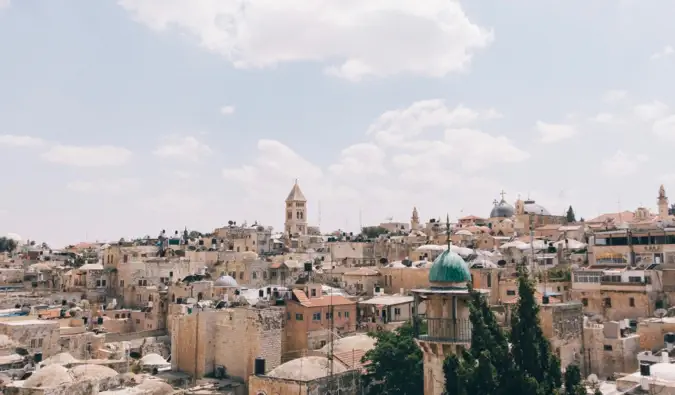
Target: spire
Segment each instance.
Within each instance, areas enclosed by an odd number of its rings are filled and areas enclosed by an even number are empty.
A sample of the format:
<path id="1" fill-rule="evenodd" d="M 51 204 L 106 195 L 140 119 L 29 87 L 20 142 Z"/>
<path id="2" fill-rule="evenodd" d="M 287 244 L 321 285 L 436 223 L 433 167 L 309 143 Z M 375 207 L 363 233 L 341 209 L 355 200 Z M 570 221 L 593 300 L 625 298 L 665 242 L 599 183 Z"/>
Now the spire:
<path id="1" fill-rule="evenodd" d="M 659 189 L 659 194 L 658 196 L 659 200 L 667 199 L 665 190 L 664 185 L 661 185 Z"/>
<path id="2" fill-rule="evenodd" d="M 451 245 L 451 237 L 450 239 L 451 234 L 450 225 L 449 214 L 446 214 L 446 229 L 447 243 L 448 251 L 450 251 Z"/>
<path id="3" fill-rule="evenodd" d="M 286 199 L 286 202 L 298 201 L 299 202 L 305 202 L 307 201 L 304 195 L 300 189 L 297 179 L 296 179 L 292 189 Z"/>

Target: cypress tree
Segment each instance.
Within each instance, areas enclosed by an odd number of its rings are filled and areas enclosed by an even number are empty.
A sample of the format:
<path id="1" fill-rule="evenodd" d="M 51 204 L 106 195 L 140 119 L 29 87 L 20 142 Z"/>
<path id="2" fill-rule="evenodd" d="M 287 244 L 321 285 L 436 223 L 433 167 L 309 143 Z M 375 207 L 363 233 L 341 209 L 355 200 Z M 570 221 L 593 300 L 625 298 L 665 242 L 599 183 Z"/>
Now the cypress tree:
<path id="1" fill-rule="evenodd" d="M 564 395 L 587 395 L 587 391 L 585 387 L 582 382 L 581 373 L 578 365 L 573 364 L 567 367 L 564 376 Z"/>
<path id="2" fill-rule="evenodd" d="M 575 214 L 573 209 L 571 205 L 570 205 L 567 211 L 566 215 L 566 219 L 568 223 L 571 223 L 576 222 Z"/>

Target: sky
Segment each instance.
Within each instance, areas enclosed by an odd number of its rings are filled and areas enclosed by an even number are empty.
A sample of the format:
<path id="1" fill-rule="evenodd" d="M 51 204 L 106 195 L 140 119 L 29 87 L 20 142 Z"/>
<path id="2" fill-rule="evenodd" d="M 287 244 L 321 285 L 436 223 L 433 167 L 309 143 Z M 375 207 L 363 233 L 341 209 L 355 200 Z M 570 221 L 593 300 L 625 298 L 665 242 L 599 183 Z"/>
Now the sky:
<path id="1" fill-rule="evenodd" d="M 350 231 L 387 220 L 408 221 L 415 206 L 422 220 L 469 215 L 486 216 L 503 189 L 507 201 L 530 197 L 556 215 L 572 205 L 578 217 L 591 218 L 603 213 L 645 206 L 655 211 L 659 184 L 675 197 L 675 25 L 669 21 L 675 10 L 672 0 L 469 1 L 431 0 L 0 0 L 0 163 L 4 170 L 0 201 L 0 234 L 16 233 L 25 238 L 59 245 L 137 237 L 186 228 L 206 232 L 232 221 L 270 225 L 281 231 L 284 218 L 284 200 L 296 179 L 308 200 L 308 222 L 327 232 L 339 229 Z"/>

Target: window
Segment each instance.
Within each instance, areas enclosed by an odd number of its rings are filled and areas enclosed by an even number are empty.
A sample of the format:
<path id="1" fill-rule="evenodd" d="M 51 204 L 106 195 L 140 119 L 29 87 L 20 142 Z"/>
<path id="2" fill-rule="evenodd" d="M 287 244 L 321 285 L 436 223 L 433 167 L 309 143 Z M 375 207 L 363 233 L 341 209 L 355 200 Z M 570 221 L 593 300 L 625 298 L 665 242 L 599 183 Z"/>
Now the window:
<path id="1" fill-rule="evenodd" d="M 96 286 L 99 287 L 101 286 L 101 280 L 97 280 L 96 282 Z"/>
<path id="2" fill-rule="evenodd" d="M 610 308 L 612 307 L 611 300 L 611 298 L 605 298 L 604 301 L 604 306 Z"/>
<path id="3" fill-rule="evenodd" d="M 492 284 L 492 278 L 491 273 L 488 273 L 487 276 L 487 287 L 490 288 L 491 288 Z"/>
<path id="4" fill-rule="evenodd" d="M 138 280 L 138 285 L 141 286 L 143 285 L 143 281 L 142 280 Z"/>
<path id="5" fill-rule="evenodd" d="M 120 287 L 124 287 L 124 280 L 120 280 Z"/>
<path id="6" fill-rule="evenodd" d="M 239 279 L 242 280 L 244 279 L 244 272 L 240 272 L 239 275 Z"/>
<path id="7" fill-rule="evenodd" d="M 148 294 L 148 301 L 153 301 L 153 297 L 151 293 L 149 296 Z"/>
<path id="8" fill-rule="evenodd" d="M 173 277 L 173 271 L 170 271 L 169 273 L 169 277 Z"/>
<path id="9" fill-rule="evenodd" d="M 514 296 L 516 295 L 516 291 L 514 290 L 507 290 L 506 293 L 507 296 Z"/>
<path id="10" fill-rule="evenodd" d="M 106 285 L 106 280 L 101 280 L 101 283 L 104 288 Z"/>
<path id="11" fill-rule="evenodd" d="M 401 313 L 401 309 L 399 308 L 394 308 L 394 314 L 396 315 L 400 315 Z"/>
<path id="12" fill-rule="evenodd" d="M 312 319 L 315 321 L 320 321 L 321 319 L 321 313 L 317 312 L 318 313 L 313 313 L 313 315 Z"/>
<path id="13" fill-rule="evenodd" d="M 316 289 L 311 289 L 311 297 L 316 297 Z"/>
<path id="14" fill-rule="evenodd" d="M 263 272 L 263 279 L 267 279 L 267 272 Z"/>
<path id="15" fill-rule="evenodd" d="M 332 317 L 332 313 L 328 312 L 326 314 L 326 320 L 330 320 Z"/>
<path id="16" fill-rule="evenodd" d="M 588 305 L 588 299 L 586 298 L 582 298 L 582 305 L 585 307 L 589 306 Z"/>
<path id="17" fill-rule="evenodd" d="M 253 272 L 252 275 L 252 279 L 255 279 L 253 280 L 257 279 L 257 272 Z"/>
<path id="18" fill-rule="evenodd" d="M 612 351 L 613 349 L 612 345 L 608 345 L 607 344 L 603 345 L 603 350 L 606 351 Z"/>
<path id="19" fill-rule="evenodd" d="M 295 316 L 296 321 L 302 321 L 303 319 L 303 314 L 301 313 L 296 313 Z"/>
<path id="20" fill-rule="evenodd" d="M 635 307 L 635 299 L 632 297 L 630 297 L 629 300 L 629 306 L 631 307 Z"/>
<path id="21" fill-rule="evenodd" d="M 338 313 L 338 318 L 342 318 L 342 313 L 340 310 Z"/>
<path id="22" fill-rule="evenodd" d="M 291 313 L 289 312 L 287 312 L 287 318 L 286 316 L 287 320 L 289 320 L 291 319 Z"/>
<path id="23" fill-rule="evenodd" d="M 136 324 L 140 324 L 140 319 L 136 319 Z"/>
<path id="24" fill-rule="evenodd" d="M 350 314 L 349 312 L 345 312 L 345 314 L 344 312 L 345 318 L 349 318 Z"/>
<path id="25" fill-rule="evenodd" d="M 119 314 L 115 314 L 114 318 L 115 316 L 115 319 L 119 319 L 119 317 L 120 319 Z"/>

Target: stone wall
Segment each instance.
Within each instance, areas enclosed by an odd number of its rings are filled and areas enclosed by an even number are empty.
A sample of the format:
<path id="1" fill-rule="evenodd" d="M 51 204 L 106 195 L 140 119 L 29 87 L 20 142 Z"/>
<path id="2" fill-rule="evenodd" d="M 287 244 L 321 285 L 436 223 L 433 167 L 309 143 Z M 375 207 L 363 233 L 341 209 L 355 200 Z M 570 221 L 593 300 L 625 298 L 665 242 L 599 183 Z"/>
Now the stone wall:
<path id="1" fill-rule="evenodd" d="M 541 325 L 544 336 L 550 340 L 553 351 L 557 353 L 560 359 L 563 368 L 573 363 L 579 364 L 583 370 L 583 315 L 581 302 L 570 302 L 564 303 L 541 305 L 540 317 Z"/>
<path id="2" fill-rule="evenodd" d="M 259 309 L 239 308 L 225 310 L 226 317 L 217 324 L 216 341 L 216 365 L 225 367 L 228 376 L 244 382 L 248 381 L 248 377 L 254 373 L 254 362 L 257 356 L 265 359 L 267 372 L 281 364 L 285 309 L 279 308 Z"/>
<path id="3" fill-rule="evenodd" d="M 358 395 L 362 393 L 360 389 L 361 383 L 360 371 L 355 370 L 333 375 L 333 379 L 325 377 L 309 381 L 301 381 L 277 378 L 265 376 L 250 376 L 248 395 L 323 395 L 328 394 L 331 389 L 340 391 L 335 393 L 347 395 Z"/>
<path id="4" fill-rule="evenodd" d="M 16 321 L 4 322 L 0 323 L 0 333 L 6 335 L 11 339 L 26 348 L 31 352 L 42 352 L 45 359 L 59 352 L 60 348 L 58 343 L 60 335 L 58 322 L 54 321 L 22 320 Z M 41 340 L 41 346 L 37 343 Z"/>
<path id="5" fill-rule="evenodd" d="M 601 315 L 607 320 L 636 319 L 648 317 L 652 317 L 655 310 L 656 301 L 661 300 L 666 298 L 659 292 L 649 292 L 614 290 L 581 290 L 575 289 L 570 291 L 570 299 L 584 302 L 584 312 L 590 314 Z M 610 299 L 611 306 L 608 306 L 605 301 L 606 297 Z"/>

